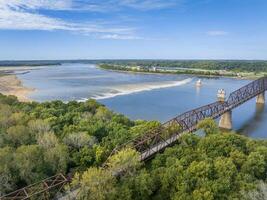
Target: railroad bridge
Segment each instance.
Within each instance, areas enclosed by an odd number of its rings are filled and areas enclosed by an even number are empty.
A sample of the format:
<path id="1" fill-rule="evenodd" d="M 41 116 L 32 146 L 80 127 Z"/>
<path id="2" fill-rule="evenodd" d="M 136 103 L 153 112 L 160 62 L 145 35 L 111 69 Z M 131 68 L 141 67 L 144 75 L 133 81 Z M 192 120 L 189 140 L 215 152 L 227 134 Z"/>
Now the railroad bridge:
<path id="1" fill-rule="evenodd" d="M 256 96 L 256 103 L 261 104 L 265 104 L 265 92 L 267 88 L 267 76 L 254 81 L 231 93 L 227 99 L 223 90 L 220 90 L 218 96 L 218 101 L 192 110 L 184 113 L 161 125 L 161 127 L 151 130 L 144 135 L 138 137 L 124 144 L 117 147 L 112 151 L 111 155 L 115 154 L 122 149 L 129 146 L 140 152 L 140 161 L 145 161 L 151 158 L 157 153 L 162 151 L 167 147 L 173 145 L 183 134 L 195 131 L 198 123 L 206 118 L 211 118 L 216 119 L 221 117 L 219 124 L 221 128 L 232 129 L 232 110 Z M 37 199 L 49 199 L 49 193 L 52 191 L 58 191 L 71 180 L 67 178 L 62 174 L 59 174 L 34 184 L 15 191 L 0 198 L 0 200 L 15 200 L 30 199 L 34 197 Z M 170 132 L 163 130 L 173 126 L 176 127 L 180 127 L 175 131 Z"/>

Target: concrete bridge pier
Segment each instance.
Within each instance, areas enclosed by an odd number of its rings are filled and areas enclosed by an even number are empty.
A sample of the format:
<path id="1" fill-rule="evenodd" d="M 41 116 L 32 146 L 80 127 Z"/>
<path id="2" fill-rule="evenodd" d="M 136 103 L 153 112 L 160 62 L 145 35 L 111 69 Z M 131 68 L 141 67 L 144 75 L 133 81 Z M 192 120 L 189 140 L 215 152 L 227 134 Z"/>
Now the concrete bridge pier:
<path id="1" fill-rule="evenodd" d="M 232 112 L 231 110 L 223 114 L 219 122 L 219 127 L 223 129 L 231 130 L 233 126 L 232 121 Z"/>
<path id="2" fill-rule="evenodd" d="M 256 97 L 256 103 L 259 104 L 265 104 L 265 92 L 264 92 L 260 94 Z"/>
<path id="3" fill-rule="evenodd" d="M 230 110 L 223 114 L 219 122 L 219 127 L 223 129 L 231 130 L 233 126 L 232 125 L 232 111 Z M 219 90 L 217 95 L 218 101 L 225 102 L 226 98 L 226 94 L 225 90 L 221 89 L 222 90 Z"/>

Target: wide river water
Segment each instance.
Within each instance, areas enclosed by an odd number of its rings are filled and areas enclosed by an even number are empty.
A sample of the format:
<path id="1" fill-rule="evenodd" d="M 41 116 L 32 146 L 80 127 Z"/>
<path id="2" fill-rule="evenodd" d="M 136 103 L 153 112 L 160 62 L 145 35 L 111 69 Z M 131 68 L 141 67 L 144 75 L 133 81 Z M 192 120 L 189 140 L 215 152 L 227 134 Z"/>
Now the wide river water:
<path id="1" fill-rule="evenodd" d="M 124 114 L 132 119 L 158 120 L 162 122 L 166 121 L 184 112 L 203 105 L 216 101 L 216 97 L 218 89 L 225 89 L 228 94 L 250 82 L 249 80 L 242 80 L 227 78 L 201 78 L 203 83 L 202 87 L 198 88 L 194 85 L 199 78 L 195 76 L 179 75 L 128 73 L 103 70 L 96 67 L 96 65 L 84 64 L 65 64 L 56 66 L 45 66 L 24 74 L 17 75 L 23 82 L 25 86 L 37 89 L 29 96 L 32 100 L 41 101 L 60 100 L 67 101 L 74 100 L 83 101 L 89 98 L 94 98 L 116 112 Z M 241 134 L 256 138 L 267 138 L 267 108 L 264 106 L 257 106 L 254 98 L 246 103 L 237 108 L 233 112 L 233 120 L 234 130 Z"/>

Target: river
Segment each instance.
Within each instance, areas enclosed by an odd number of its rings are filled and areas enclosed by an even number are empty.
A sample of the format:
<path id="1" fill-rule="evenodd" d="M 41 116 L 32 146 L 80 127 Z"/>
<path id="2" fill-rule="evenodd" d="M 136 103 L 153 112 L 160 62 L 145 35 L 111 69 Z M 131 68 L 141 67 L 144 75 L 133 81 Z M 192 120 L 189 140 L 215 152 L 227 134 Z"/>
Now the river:
<path id="1" fill-rule="evenodd" d="M 147 74 L 118 72 L 99 69 L 94 64 L 78 64 L 64 64 L 56 66 L 49 66 L 40 68 L 36 70 L 32 70 L 28 73 L 17 75 L 23 82 L 25 86 L 37 89 L 28 97 L 39 102 L 54 100 L 70 101 L 71 100 L 84 101 L 90 98 L 96 99 L 112 110 L 116 112 L 124 114 L 132 119 L 158 120 L 162 122 L 166 121 L 184 112 L 203 105 L 216 101 L 217 89 L 225 89 L 228 94 L 250 82 L 249 80 L 243 80 L 228 78 L 201 78 L 203 83 L 202 87 L 196 88 L 195 83 L 200 77 L 185 75 Z M 241 134 L 256 138 L 266 138 L 267 122 L 267 108 L 264 106 L 257 106 L 254 98 L 246 103 L 237 108 L 233 112 L 233 120 L 234 130 Z"/>

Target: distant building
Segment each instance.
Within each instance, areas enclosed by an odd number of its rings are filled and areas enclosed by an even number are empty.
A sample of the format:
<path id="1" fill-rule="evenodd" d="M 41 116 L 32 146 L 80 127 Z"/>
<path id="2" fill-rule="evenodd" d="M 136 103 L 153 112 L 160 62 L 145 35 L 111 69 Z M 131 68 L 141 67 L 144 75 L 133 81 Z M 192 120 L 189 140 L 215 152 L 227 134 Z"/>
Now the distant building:
<path id="1" fill-rule="evenodd" d="M 141 67 L 139 66 L 135 66 L 137 67 L 131 67 L 132 70 L 135 70 L 140 71 Z"/>

